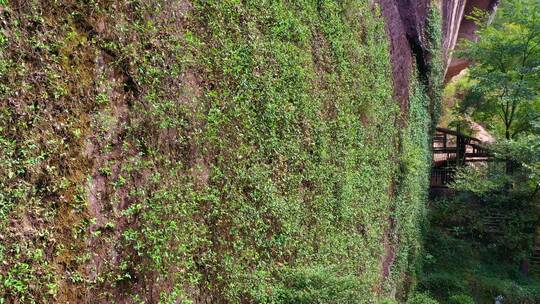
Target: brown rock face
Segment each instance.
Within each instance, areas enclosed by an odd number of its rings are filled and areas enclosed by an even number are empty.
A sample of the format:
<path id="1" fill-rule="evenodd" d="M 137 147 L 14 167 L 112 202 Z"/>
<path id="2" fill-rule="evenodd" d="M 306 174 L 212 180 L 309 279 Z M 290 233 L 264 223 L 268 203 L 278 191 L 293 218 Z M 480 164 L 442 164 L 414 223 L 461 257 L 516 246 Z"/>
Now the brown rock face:
<path id="1" fill-rule="evenodd" d="M 457 42 L 461 39 L 465 39 L 472 40 L 476 39 L 475 30 L 476 32 L 476 26 L 473 21 L 466 19 L 476 8 L 490 13 L 494 13 L 498 4 L 498 0 L 447 0 L 442 2 L 443 22 L 443 44 L 447 65 L 447 69 L 445 78 L 446 82 L 459 73 L 470 64 L 466 59 L 453 57 L 451 52 L 455 49 Z"/>
<path id="2" fill-rule="evenodd" d="M 394 95 L 401 105 L 402 112 L 406 112 L 409 93 L 409 80 L 411 73 L 413 56 L 415 57 L 420 70 L 425 70 L 426 64 L 425 53 L 426 55 L 426 48 L 424 36 L 424 29 L 426 21 L 428 5 L 428 0 L 380 0 L 382 14 L 386 21 L 387 29 L 391 44 L 391 56 L 393 68 L 394 88 Z"/>
<path id="3" fill-rule="evenodd" d="M 400 101 L 402 110 L 406 111 L 409 91 L 409 79 L 412 67 L 412 57 L 416 59 L 420 75 L 426 71 L 427 55 L 427 48 L 425 38 L 425 28 L 429 5 L 428 0 L 380 0 L 382 14 L 386 21 L 388 34 L 390 38 L 393 69 L 394 91 L 395 98 Z M 476 9 L 480 9 L 494 14 L 499 0 L 442 0 L 439 5 L 443 16 L 443 42 L 442 46 L 447 67 L 445 79 L 448 80 L 460 72 L 470 64 L 466 59 L 452 57 L 452 52 L 460 39 L 475 39 L 476 24 L 466 18 Z"/>

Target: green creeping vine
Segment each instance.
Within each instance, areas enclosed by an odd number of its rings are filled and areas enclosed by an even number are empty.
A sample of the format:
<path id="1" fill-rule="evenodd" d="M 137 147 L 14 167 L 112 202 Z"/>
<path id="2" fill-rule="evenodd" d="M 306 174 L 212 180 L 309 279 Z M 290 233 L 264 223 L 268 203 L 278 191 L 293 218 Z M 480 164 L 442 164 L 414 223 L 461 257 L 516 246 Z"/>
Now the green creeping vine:
<path id="1" fill-rule="evenodd" d="M 402 176 L 397 186 L 395 205 L 395 213 L 398 248 L 392 274 L 394 285 L 405 289 L 398 289 L 398 295 L 402 300 L 406 300 L 414 290 L 422 267 L 421 259 L 423 235 L 425 231 L 426 215 L 427 190 L 429 186 L 429 179 L 431 160 L 431 134 L 436 126 L 440 116 L 444 75 L 442 53 L 442 45 L 441 14 L 436 4 L 432 4 L 429 10 L 428 21 L 426 27 L 426 35 L 428 39 L 429 62 L 428 66 L 427 85 L 422 84 L 416 76 L 411 78 L 411 95 L 409 99 L 409 111 L 407 119 L 407 126 L 402 136 L 401 169 L 397 176 Z"/>
<path id="2" fill-rule="evenodd" d="M 444 62 L 442 46 L 442 16 L 438 6 L 433 2 L 428 13 L 428 20 L 426 28 L 428 41 L 429 64 L 427 93 L 430 99 L 430 105 L 432 128 L 435 128 L 439 122 L 442 111 L 442 97 L 444 89 Z"/>
<path id="3" fill-rule="evenodd" d="M 426 90 L 414 81 L 406 130 L 398 130 L 394 122 L 401 120 L 398 104 L 394 101 L 388 43 L 382 18 L 372 1 L 242 1 L 238 0 L 134 1 L 105 5 L 101 0 L 72 4 L 33 2 L 16 10 L 5 9 L 3 17 L 7 22 L 0 55 L 1 99 L 15 101 L 0 103 L 0 183 L 0 275 L 0 301 L 41 302 L 85 302 L 91 294 L 93 302 L 232 303 L 372 303 L 387 293 L 381 286 L 411 284 L 399 273 L 412 270 L 411 261 L 418 250 L 418 229 L 425 199 L 429 115 Z M 388 281 L 381 275 L 390 217 L 397 225 L 391 240 L 398 248 L 393 274 Z M 400 138 L 403 151 L 395 150 Z M 30 225 L 40 233 L 24 229 Z"/>

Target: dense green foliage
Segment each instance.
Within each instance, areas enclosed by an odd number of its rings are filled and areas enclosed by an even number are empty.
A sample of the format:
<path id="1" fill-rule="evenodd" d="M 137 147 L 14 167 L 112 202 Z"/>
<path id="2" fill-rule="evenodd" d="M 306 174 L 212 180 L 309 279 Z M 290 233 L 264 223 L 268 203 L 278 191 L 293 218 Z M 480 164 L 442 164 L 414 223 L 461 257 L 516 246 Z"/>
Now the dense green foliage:
<path id="1" fill-rule="evenodd" d="M 492 303 L 499 294 L 505 297 L 505 303 L 537 303 L 540 299 L 540 292 L 538 281 L 522 274 L 519 267 L 523 257 L 529 254 L 533 235 L 534 223 L 537 219 L 534 213 L 524 213 L 523 210 L 530 210 L 530 206 L 523 206 L 523 197 L 518 201 L 505 200 L 506 205 L 496 206 L 505 218 L 498 232 L 494 233 L 486 228 L 486 222 L 490 215 L 490 210 L 485 204 L 493 204 L 492 200 L 485 202 L 478 197 L 462 194 L 454 198 L 434 201 L 430 209 L 430 220 L 431 226 L 425 240 L 426 244 L 424 256 L 424 273 L 420 281 L 419 289 L 431 292 L 443 303 L 470 303 L 465 300 L 468 296 L 474 298 L 474 303 Z"/>
<path id="2" fill-rule="evenodd" d="M 446 84 L 443 91 L 442 101 L 443 105 L 442 114 L 439 123 L 440 126 L 450 128 L 455 130 L 459 129 L 459 131 L 467 135 L 475 137 L 474 131 L 471 125 L 471 116 L 476 116 L 471 111 L 470 103 L 474 103 L 476 97 L 475 94 L 471 94 L 471 88 L 474 82 L 469 76 L 467 69 L 460 74 L 462 75 L 455 77 Z"/>
<path id="3" fill-rule="evenodd" d="M 474 61 L 468 74 L 450 84 L 446 89 L 445 98 L 448 103 L 455 105 L 453 110 L 446 113 L 444 123 L 451 127 L 459 126 L 461 132 L 474 133 L 465 126 L 473 121 L 487 127 L 499 140 L 488 147 L 492 153 L 493 162 L 466 166 L 459 169 L 452 187 L 456 192 L 454 197 L 434 200 L 430 209 L 430 226 L 425 239 L 424 266 L 418 290 L 428 292 L 442 303 L 492 303 L 497 296 L 501 296 L 505 303 L 540 303 L 540 289 L 534 266 L 528 262 L 540 239 L 538 232 L 540 199 L 539 168 L 540 143 L 537 126 L 539 103 L 538 71 L 537 66 L 540 61 L 538 50 L 540 36 L 538 3 L 533 1 L 505 1 L 491 25 L 484 24 L 486 16 L 477 17 L 480 27 L 478 41 L 466 43 L 463 54 Z"/>
<path id="4" fill-rule="evenodd" d="M 493 303 L 495 296 L 503 295 L 506 303 L 538 303 L 540 299 L 539 279 L 534 277 L 533 268 L 528 269 L 531 276 L 525 275 L 527 261 L 532 255 L 534 245 L 538 238 L 540 196 L 539 171 L 540 140 L 538 136 L 522 134 L 519 139 L 510 141 L 500 141 L 489 146 L 493 154 L 493 162 L 486 164 L 477 164 L 460 168 L 451 187 L 456 191 L 456 197 L 436 200 L 430 206 L 430 225 L 425 239 L 424 268 L 418 289 L 432 293 L 443 303 Z M 495 228 L 490 223 L 495 216 L 501 219 Z M 465 296 L 474 297 L 474 302 L 467 301 Z M 512 164 L 510 171 L 507 167 L 508 162 Z"/>
<path id="5" fill-rule="evenodd" d="M 0 230 L 0 302 L 138 302 L 189 303 L 193 301 L 219 303 L 370 303 L 396 289 L 403 298 L 415 280 L 421 219 L 424 213 L 429 157 L 430 106 L 438 86 L 421 84 L 413 74 L 409 112 L 402 116 L 393 93 L 388 45 L 384 24 L 376 6 L 367 1 L 198 1 L 16 1 L 2 2 L 0 41 Z M 387 278 L 381 266 L 395 257 L 391 273 Z"/>
<path id="6" fill-rule="evenodd" d="M 491 144 L 489 147 L 493 155 L 493 159 L 499 162 L 488 166 L 474 167 L 466 167 L 458 171 L 457 178 L 453 186 L 456 189 L 468 191 L 477 195 L 485 197 L 487 201 L 495 202 L 507 199 L 512 200 L 515 196 L 517 201 L 522 200 L 533 208 L 538 193 L 540 189 L 540 136 L 533 134 L 528 134 L 527 136 L 523 136 L 516 140 L 506 141 L 502 141 Z M 506 168 L 500 164 L 505 161 L 512 162 L 512 168 L 511 172 L 507 172 Z"/>
<path id="7" fill-rule="evenodd" d="M 427 190 L 429 186 L 429 177 L 431 158 L 431 132 L 433 127 L 439 119 L 442 95 L 443 77 L 441 42 L 442 38 L 440 12 L 436 7 L 431 7 L 428 18 L 428 29 L 430 64 L 428 67 L 427 86 L 422 85 L 420 81 L 413 80 L 407 124 L 403 141 L 403 152 L 402 157 L 405 161 L 399 174 L 401 178 L 398 184 L 396 218 L 402 218 L 395 230 L 401 232 L 397 237 L 400 241 L 394 267 L 395 280 L 402 282 L 399 286 L 407 286 L 416 287 L 417 282 L 416 277 L 421 272 L 422 262 L 420 258 L 423 250 L 421 242 L 425 228 L 426 209 L 423 204 L 409 204 L 418 200 L 427 201 Z M 410 293 L 409 303 L 437 303 L 427 295 Z"/>
<path id="8" fill-rule="evenodd" d="M 421 203 L 413 203 L 427 201 L 428 178 L 431 158 L 429 151 L 429 132 L 431 125 L 429 110 L 429 101 L 419 83 L 414 82 L 415 89 L 411 98 L 409 113 L 403 144 L 402 164 L 397 175 L 401 177 L 397 182 L 396 201 L 392 218 L 394 222 L 396 234 L 392 236 L 398 243 L 396 257 L 393 270 L 394 281 L 401 282 L 400 286 L 416 285 L 416 275 L 420 266 L 416 258 L 421 254 L 422 225 L 425 215 L 425 206 Z"/>
<path id="9" fill-rule="evenodd" d="M 474 61 L 474 65 L 470 68 L 470 76 L 473 81 L 470 95 L 461 106 L 465 110 L 471 108 L 476 111 L 476 119 L 485 122 L 502 137 L 507 139 L 514 138 L 525 132 L 530 132 L 534 122 L 540 120 L 540 72 L 538 68 L 540 61 L 540 3 L 535 0 L 509 0 L 503 2 L 492 24 L 486 23 L 487 16 L 478 15 L 476 20 L 480 28 L 477 33 L 479 37 L 478 41 L 470 41 L 464 44 L 464 51 L 462 55 Z"/>
<path id="10" fill-rule="evenodd" d="M 428 67 L 426 87 L 427 85 L 427 93 L 430 99 L 430 110 L 432 127 L 434 128 L 439 124 L 443 110 L 444 76 L 444 63 L 442 45 L 443 36 L 442 31 L 442 18 L 441 13 L 437 6 L 433 5 L 428 12 L 427 27 L 426 32 L 428 40 L 428 59 L 429 63 Z"/>
<path id="11" fill-rule="evenodd" d="M 407 304 L 439 304 L 439 302 L 432 298 L 429 294 L 423 293 L 417 293 L 411 297 L 407 302 Z"/>
<path id="12" fill-rule="evenodd" d="M 487 127 L 498 141 L 486 147 L 492 152 L 492 162 L 470 164 L 459 169 L 451 186 L 455 192 L 452 197 L 434 200 L 430 207 L 429 218 L 430 226 L 425 236 L 425 250 L 423 258 L 423 272 L 417 289 L 421 292 L 428 292 L 442 303 L 493 303 L 496 297 L 500 297 L 506 303 L 540 303 L 538 266 L 529 262 L 540 242 L 539 194 L 540 142 L 538 124 L 540 105 L 540 94 L 538 64 L 540 60 L 540 15 L 537 1 L 503 1 L 492 23 L 487 22 L 490 17 L 480 13 L 473 17 L 479 26 L 479 40 L 465 42 L 461 55 L 473 61 L 469 72 L 446 86 L 444 102 L 453 107 L 444 113 L 443 124 L 474 136 L 474 129 L 467 127 L 473 122 Z"/>

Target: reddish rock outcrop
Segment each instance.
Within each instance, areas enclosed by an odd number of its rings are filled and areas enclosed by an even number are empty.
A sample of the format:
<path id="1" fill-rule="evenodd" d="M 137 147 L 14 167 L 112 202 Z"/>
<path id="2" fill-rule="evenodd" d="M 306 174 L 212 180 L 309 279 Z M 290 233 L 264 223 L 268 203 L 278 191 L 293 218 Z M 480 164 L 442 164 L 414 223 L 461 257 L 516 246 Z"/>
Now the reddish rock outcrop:
<path id="1" fill-rule="evenodd" d="M 477 28 L 475 23 L 467 18 L 476 8 L 491 13 L 495 13 L 499 0 L 446 0 L 442 2 L 443 22 L 443 45 L 447 66 L 445 80 L 447 81 L 459 73 L 469 65 L 469 61 L 465 59 L 452 56 L 452 52 L 460 39 L 464 39 L 473 40 L 477 38 L 475 34 Z"/>
<path id="2" fill-rule="evenodd" d="M 426 22 L 428 7 L 428 0 L 380 0 L 382 14 L 386 21 L 387 29 L 390 40 L 391 56 L 393 68 L 394 88 L 394 96 L 400 103 L 402 112 L 406 112 L 408 107 L 409 87 L 409 81 L 413 64 L 412 58 L 415 57 L 418 64 L 419 69 L 425 69 L 426 63 L 426 48 L 424 36 L 424 30 Z"/>
<path id="3" fill-rule="evenodd" d="M 382 14 L 386 21 L 388 34 L 390 38 L 394 83 L 394 96 L 400 102 L 402 110 L 406 111 L 409 92 L 409 80 L 412 67 L 412 58 L 415 58 L 421 75 L 425 71 L 427 63 L 427 47 L 425 39 L 425 28 L 430 2 L 426 0 L 380 0 Z M 494 13 L 500 0 L 441 0 L 438 5 L 442 12 L 443 18 L 443 49 L 446 66 L 445 80 L 448 80 L 460 72 L 470 64 L 466 59 L 453 57 L 452 53 L 460 39 L 476 39 L 475 33 L 476 29 L 475 23 L 467 18 L 476 8 L 490 13 Z"/>

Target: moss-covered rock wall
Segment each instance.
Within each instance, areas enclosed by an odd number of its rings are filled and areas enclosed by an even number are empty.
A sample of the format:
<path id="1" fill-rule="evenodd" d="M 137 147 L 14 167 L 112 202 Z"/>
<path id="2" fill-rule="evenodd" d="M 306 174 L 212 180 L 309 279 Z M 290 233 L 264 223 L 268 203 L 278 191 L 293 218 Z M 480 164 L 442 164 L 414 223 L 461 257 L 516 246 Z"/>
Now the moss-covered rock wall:
<path id="1" fill-rule="evenodd" d="M 373 303 L 382 298 L 405 298 L 414 278 L 429 164 L 429 131 L 436 87 L 422 75 L 426 70 L 410 69 L 406 100 L 396 100 L 388 30 L 378 4 L 371 1 L 242 1 L 238 0 L 124 1 L 102 0 L 80 1 L 0 1 L 0 303 L 315 303 Z"/>

